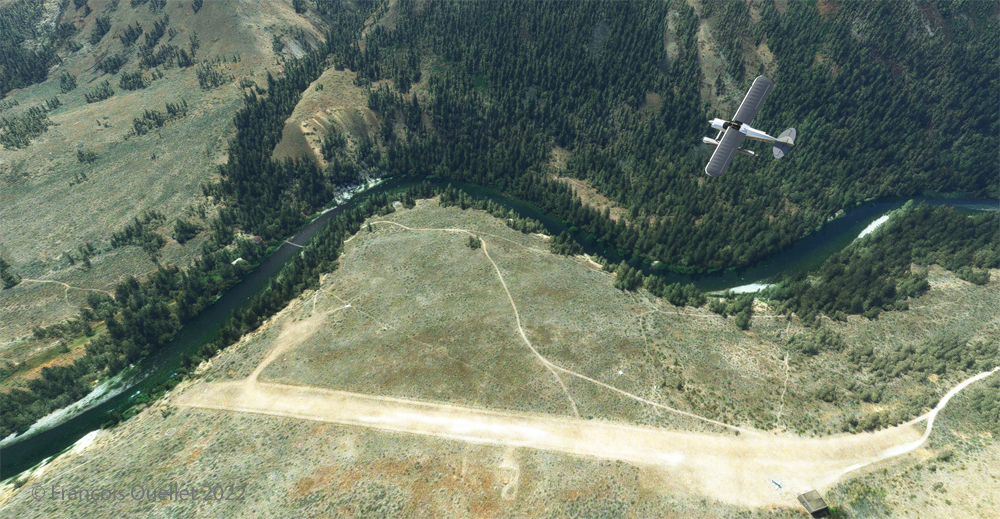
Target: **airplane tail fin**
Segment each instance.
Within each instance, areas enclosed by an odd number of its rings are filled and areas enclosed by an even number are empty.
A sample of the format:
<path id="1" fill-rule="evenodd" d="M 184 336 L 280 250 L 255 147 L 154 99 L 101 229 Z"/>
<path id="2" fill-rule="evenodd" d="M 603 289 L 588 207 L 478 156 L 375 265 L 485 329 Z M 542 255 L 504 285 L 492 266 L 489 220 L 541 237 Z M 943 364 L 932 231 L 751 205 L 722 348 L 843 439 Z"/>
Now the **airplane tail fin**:
<path id="1" fill-rule="evenodd" d="M 776 159 L 779 159 L 785 156 L 793 145 L 796 137 L 796 132 L 795 128 L 789 128 L 782 132 L 776 140 L 773 146 L 773 154 Z"/>
<path id="2" fill-rule="evenodd" d="M 780 134 L 776 141 L 787 144 L 790 146 L 794 146 L 794 141 L 796 137 L 796 128 L 788 128 Z"/>

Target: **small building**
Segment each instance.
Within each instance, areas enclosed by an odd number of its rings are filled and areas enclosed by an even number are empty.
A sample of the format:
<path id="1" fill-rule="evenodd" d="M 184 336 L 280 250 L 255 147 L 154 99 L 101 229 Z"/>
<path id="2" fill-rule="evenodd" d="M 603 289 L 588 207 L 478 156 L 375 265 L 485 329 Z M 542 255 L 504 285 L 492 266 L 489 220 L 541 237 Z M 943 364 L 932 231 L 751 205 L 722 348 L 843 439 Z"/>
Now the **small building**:
<path id="1" fill-rule="evenodd" d="M 264 242 L 262 238 L 259 236 L 255 235 L 250 237 L 250 240 L 254 243 L 258 245 L 262 245 Z"/>
<path id="2" fill-rule="evenodd" d="M 803 506 L 813 517 L 817 518 L 826 516 L 828 512 L 828 505 L 819 493 L 815 490 L 810 491 L 799 495 L 798 500 Z"/>

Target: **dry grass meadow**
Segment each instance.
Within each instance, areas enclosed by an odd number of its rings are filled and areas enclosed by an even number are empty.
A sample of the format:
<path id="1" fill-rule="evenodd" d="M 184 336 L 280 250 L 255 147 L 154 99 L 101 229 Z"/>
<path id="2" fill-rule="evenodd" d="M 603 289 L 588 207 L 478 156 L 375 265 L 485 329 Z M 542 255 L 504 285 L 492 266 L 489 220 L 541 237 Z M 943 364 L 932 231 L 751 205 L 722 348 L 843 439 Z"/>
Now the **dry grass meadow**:
<path id="1" fill-rule="evenodd" d="M 749 332 L 703 309 L 675 308 L 644 293 L 628 294 L 611 288 L 612 276 L 595 269 L 586 259 L 555 256 L 547 252 L 545 237 L 517 233 L 483 212 L 438 207 L 434 201 L 419 201 L 417 207 L 372 220 L 374 233 L 363 229 L 347 243 L 338 269 L 255 332 L 204 365 L 199 375 L 118 428 L 101 432 L 88 449 L 58 458 L 16 491 L 9 485 L 0 491 L 0 507 L 15 516 L 113 517 L 126 513 L 153 515 L 386 517 L 802 517 L 792 494 L 779 496 L 782 504 L 750 509 L 703 496 L 708 490 L 692 489 L 662 467 L 505 446 L 489 445 L 291 418 L 175 406 L 178 395 L 199 394 L 206 383 L 258 376 L 261 382 L 294 384 L 482 408 L 573 416 L 566 394 L 519 335 L 511 304 L 490 259 L 503 276 L 528 341 L 550 362 L 657 403 L 757 429 L 798 420 L 835 420 L 844 410 L 811 397 L 812 370 L 784 362 L 782 337 L 803 331 L 760 305 Z M 862 468 L 823 491 L 831 502 L 854 511 L 905 517 L 986 517 L 995 507 L 1000 444 L 962 418 L 967 406 L 959 395 L 942 413 L 930 441 L 912 453 Z M 868 341 L 886 347 L 945 325 L 994 337 L 996 284 L 974 288 L 941 270 L 931 271 L 932 289 L 907 312 L 891 313 L 878 321 L 831 323 L 849 342 Z M 582 417 L 718 434 L 722 428 L 651 407 L 560 371 Z M 34 501 L 32 488 L 165 487 L 171 485 L 246 485 L 245 501 L 178 502 L 170 500 L 103 502 Z M 467 247 L 467 233 L 413 229 L 465 229 L 481 237 L 489 254 Z M 956 380 L 940 380 L 943 390 Z M 954 311 L 968 306 L 968 316 Z"/>
<path id="2" fill-rule="evenodd" d="M 519 336 L 513 310 L 489 259 L 495 261 L 510 291 L 527 338 L 540 354 L 556 365 L 652 401 L 737 426 L 818 435 L 837 434 L 846 419 L 881 410 L 900 410 L 913 389 L 904 381 L 889 384 L 881 403 L 871 404 L 844 396 L 828 403 L 815 396 L 827 384 L 866 386 L 874 382 L 837 353 L 823 353 L 811 359 L 790 356 L 784 345 L 793 334 L 812 333 L 758 303 L 751 330 L 745 332 L 704 308 L 677 308 L 642 291 L 628 294 L 611 288 L 611 277 L 583 259 L 548 254 L 546 238 L 514 232 L 486 213 L 437 208 L 433 201 L 421 201 L 416 209 L 394 213 L 383 219 L 418 229 L 466 229 L 486 241 L 490 258 L 466 245 L 468 234 L 440 231 L 414 231 L 372 220 L 374 232 L 361 231 L 346 245 L 340 269 L 324 278 L 321 289 L 303 296 L 294 313 L 277 318 L 289 322 L 331 309 L 320 328 L 261 372 L 261 380 L 389 396 L 510 410 L 566 414 L 575 412 L 560 383 L 537 359 Z M 871 344 L 879 355 L 904 344 L 918 345 L 945 331 L 980 340 L 996 340 L 1000 334 L 998 281 L 977 288 L 936 267 L 929 276 L 933 289 L 904 312 L 889 312 L 875 322 L 852 316 L 847 323 L 825 323 L 844 338 L 847 348 Z M 681 428 L 717 428 L 657 409 L 564 372 L 560 375 L 581 416 Z M 247 354 L 223 355 L 230 378 L 244 378 L 260 361 L 276 339 L 276 331 L 265 328 L 260 341 L 248 341 Z M 958 371 L 933 380 L 939 396 L 968 375 Z"/>
<path id="3" fill-rule="evenodd" d="M 259 380 L 499 409 L 574 415 L 573 406 L 554 375 L 545 369 L 519 336 L 513 310 L 493 267 L 482 251 L 467 247 L 467 234 L 441 231 L 413 231 L 373 220 L 374 233 L 363 230 L 346 245 L 338 270 L 324 277 L 320 290 L 310 293 L 277 319 L 274 328 L 318 312 L 352 305 L 342 311 L 330 312 L 320 328 L 263 370 Z M 505 279 L 527 338 L 540 354 L 558 366 L 577 372 L 635 395 L 686 411 L 698 410 L 724 422 L 754 427 L 776 412 L 785 373 L 778 348 L 757 332 L 747 333 L 704 309 L 677 309 L 644 293 L 628 294 L 611 288 L 611 276 L 593 267 L 586 259 L 556 256 L 548 252 L 546 237 L 517 233 L 486 213 L 439 207 L 432 201 L 420 201 L 415 210 L 403 210 L 383 218 L 416 229 L 461 228 L 480 236 Z M 652 408 L 573 376 L 561 375 L 580 416 L 684 428 L 716 427 Z M 228 378 L 245 378 L 275 344 L 279 333 L 270 327 L 219 360 L 215 371 Z M 713 398 L 723 393 L 730 396 L 722 402 Z"/>
<path id="4" fill-rule="evenodd" d="M 89 448 L 58 458 L 16 492 L 8 485 L 0 490 L 0 507 L 7 516 L 110 518 L 136 514 L 152 517 L 198 516 L 221 517 L 505 517 L 516 518 L 589 517 L 665 517 L 680 518 L 735 517 L 782 518 L 806 517 L 791 500 L 785 508 L 745 509 L 687 493 L 666 472 L 654 466 L 584 458 L 537 450 L 486 445 L 270 416 L 173 407 L 166 400 L 115 429 L 101 432 Z M 933 450 L 922 450 L 896 462 L 880 464 L 823 493 L 834 505 L 869 506 L 883 517 L 989 517 L 996 504 L 994 490 L 1000 477 L 1000 446 L 994 441 L 969 450 L 949 438 Z M 135 485 L 160 488 L 172 484 L 189 487 L 224 485 L 246 486 L 245 500 L 186 502 L 165 500 L 104 502 L 36 500 L 29 493 L 35 488 L 119 488 L 129 490 Z M 934 461 L 947 448 L 957 452 L 950 462 Z M 933 489 L 938 481 L 946 481 L 945 492 Z M 948 420 L 962 419 L 946 412 Z"/>
<path id="5" fill-rule="evenodd" d="M 319 167 L 325 166 L 321 149 L 322 141 L 332 132 L 342 133 L 353 144 L 377 132 L 378 122 L 375 114 L 367 105 L 367 96 L 361 88 L 354 85 L 355 72 L 331 68 L 326 71 L 303 92 L 302 97 L 283 129 L 282 139 L 276 147 L 273 156 L 278 159 L 308 157 L 315 161 Z"/>

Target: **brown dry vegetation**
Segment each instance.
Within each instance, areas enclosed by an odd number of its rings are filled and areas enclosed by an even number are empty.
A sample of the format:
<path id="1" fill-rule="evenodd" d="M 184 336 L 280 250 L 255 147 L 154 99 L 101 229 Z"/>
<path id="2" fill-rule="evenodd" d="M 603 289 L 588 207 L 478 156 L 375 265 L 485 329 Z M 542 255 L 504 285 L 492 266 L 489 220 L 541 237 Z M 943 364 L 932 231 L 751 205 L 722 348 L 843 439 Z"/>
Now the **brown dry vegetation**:
<path id="1" fill-rule="evenodd" d="M 570 177 L 553 176 L 552 179 L 571 185 L 575 196 L 579 197 L 582 203 L 587 206 L 592 207 L 602 212 L 607 208 L 610 213 L 610 218 L 616 221 L 626 215 L 627 211 L 589 185 L 586 180 L 581 180 Z"/>
<path id="2" fill-rule="evenodd" d="M 148 29 L 162 14 L 151 14 L 145 5 L 132 10 L 125 0 L 111 16 L 111 30 L 96 47 L 87 42 L 98 14 L 103 14 L 109 0 L 91 0 L 89 5 L 95 11 L 78 25 L 83 29 L 73 38 L 84 45 L 80 51 L 62 56 L 63 62 L 51 71 L 46 82 L 10 93 L 23 110 L 58 95 L 63 105 L 48 115 L 55 125 L 23 150 L 2 150 L 0 164 L 0 252 L 22 278 L 59 281 L 83 289 L 106 289 L 126 275 L 141 276 L 156 267 L 136 248 L 112 251 L 106 246 L 111 235 L 146 210 L 157 210 L 168 218 L 161 232 L 170 237 L 174 219 L 201 199 L 200 183 L 215 179 L 215 166 L 226 160 L 226 141 L 233 131 L 232 120 L 243 99 L 237 81 L 247 76 L 264 85 L 267 71 L 279 72 L 271 44 L 272 33 L 287 36 L 291 27 L 302 28 L 308 39 L 317 39 L 321 29 L 294 13 L 289 2 L 210 1 L 195 15 L 188 2 L 170 2 L 162 12 L 170 16 L 169 27 L 179 32 L 169 43 L 186 49 L 189 36 L 196 33 L 201 43 L 197 60 L 240 57 L 238 63 L 217 64 L 217 70 L 233 77 L 233 82 L 206 92 L 199 87 L 194 67 L 165 69 L 163 78 L 152 82 L 148 88 L 130 92 L 118 87 L 118 77 L 100 73 L 95 67 L 96 60 L 121 51 L 124 45 L 115 37 L 128 25 L 138 21 Z M 63 289 L 27 281 L 10 290 L 0 291 L 0 345 L 25 337 L 31 326 L 56 323 L 75 314 L 85 292 L 72 290 L 64 298 Z M 147 109 L 164 111 L 164 102 L 184 100 L 189 104 L 189 115 L 146 135 L 128 137 L 134 119 Z M 62 254 L 90 241 L 99 249 L 89 273 L 70 267 Z M 181 247 L 173 242 L 162 251 L 161 263 L 186 263 L 198 252 L 198 240 Z M 116 92 L 112 98 L 88 105 L 82 96 L 107 78 Z M 64 95 L 59 90 L 59 75 L 64 72 L 77 76 L 78 88 Z M 82 164 L 76 159 L 77 150 L 98 152 L 99 158 L 94 164 Z M 134 50 L 124 72 L 138 68 Z M 88 181 L 73 182 L 80 173 L 87 175 Z"/>
<path id="3" fill-rule="evenodd" d="M 832 3 L 826 0 L 817 0 L 816 5 L 817 9 L 821 17 L 825 20 L 829 19 L 835 16 L 839 10 L 841 6 L 838 4 Z"/>
<path id="4" fill-rule="evenodd" d="M 679 55 L 679 47 L 676 29 L 677 21 L 679 17 L 679 12 L 675 9 L 671 9 L 668 14 L 667 21 L 667 27 L 664 34 L 664 47 L 667 54 L 667 58 L 672 61 L 676 59 Z"/>
<path id="5" fill-rule="evenodd" d="M 612 276 L 586 267 L 586 259 L 552 256 L 540 236 L 518 234 L 484 213 L 437 207 L 434 202 L 420 201 L 416 209 L 398 212 L 383 218 L 413 228 L 457 228 L 471 231 L 483 238 L 511 293 L 528 340 L 548 361 L 660 404 L 737 426 L 820 435 L 837 434 L 846 420 L 880 410 L 902 412 L 913 389 L 905 379 L 889 384 L 878 406 L 865 403 L 845 389 L 852 381 L 860 388 L 872 387 L 871 375 L 857 371 L 840 353 L 822 353 L 812 359 L 792 356 L 784 345 L 793 334 L 812 333 L 757 302 L 751 330 L 741 332 L 734 323 L 700 308 L 677 308 L 644 292 L 626 293 L 611 288 Z M 510 303 L 487 257 L 465 246 L 467 235 L 452 232 L 414 231 L 373 221 L 375 233 L 361 232 L 346 245 L 340 269 L 324 278 L 320 287 L 274 319 L 276 323 L 219 360 L 216 373 L 226 378 L 244 379 L 281 340 L 278 331 L 319 311 L 325 324 L 314 333 L 296 335 L 301 342 L 262 371 L 260 380 L 505 410 L 574 414 L 562 388 L 520 339 Z M 847 349 L 870 344 L 880 353 L 907 344 L 918 345 L 945 331 L 978 340 L 994 340 L 1000 336 L 998 280 L 978 288 L 936 267 L 929 278 L 934 288 L 904 312 L 891 312 L 874 321 L 853 317 L 845 324 L 829 322 L 824 325 L 843 336 Z M 700 423 L 640 403 L 564 373 L 561 377 L 582 416 L 685 429 L 703 427 Z M 968 375 L 957 371 L 933 382 L 938 396 Z M 840 387 L 837 400 L 825 403 L 816 393 L 833 381 Z"/>
<path id="6" fill-rule="evenodd" d="M 64 341 L 70 352 L 62 353 L 59 339 L 46 339 L 39 341 L 22 341 L 9 346 L 4 357 L 4 362 L 10 362 L 16 366 L 16 371 L 0 382 L 0 392 L 6 392 L 15 387 L 26 387 L 28 381 L 41 376 L 41 369 L 59 366 L 69 365 L 86 355 L 85 347 L 91 338 L 83 336 L 70 341 Z"/>
<path id="7" fill-rule="evenodd" d="M 788 503 L 775 508 L 748 510 L 689 494 L 667 469 L 644 464 L 596 460 L 543 451 L 462 442 L 286 418 L 171 407 L 170 397 L 117 428 L 100 433 L 93 445 L 82 452 L 62 456 L 31 477 L 19 491 L 8 485 L 0 489 L 0 504 L 5 514 L 21 517 L 116 517 L 122 514 L 279 517 L 341 514 L 345 517 L 370 517 L 378 510 L 393 510 L 388 516 L 417 517 L 561 517 L 574 515 L 619 517 L 801 517 L 793 496 L 780 496 Z M 870 500 L 882 516 L 943 517 L 988 517 L 1000 454 L 996 443 L 958 437 L 951 431 L 936 439 L 934 447 L 863 471 L 825 493 L 832 504 L 859 506 Z M 30 493 L 34 488 L 97 488 L 166 487 L 173 483 L 187 487 L 205 485 L 246 485 L 246 500 L 196 503 L 164 500 L 106 502 L 35 500 Z M 945 411 L 942 420 L 960 422 L 961 413 Z M 933 489 L 938 481 L 945 481 L 945 493 Z M 198 383 L 175 392 L 200 390 Z"/>
<path id="8" fill-rule="evenodd" d="M 333 133 L 340 133 L 346 137 L 348 149 L 352 149 L 362 140 L 370 138 L 378 131 L 380 122 L 377 114 L 368 107 L 368 98 L 365 90 L 354 83 L 357 73 L 348 69 L 340 70 L 329 68 L 304 91 L 291 116 L 286 120 L 281 139 L 273 152 L 273 158 L 280 159 L 287 158 L 296 159 L 304 157 L 314 161 L 320 169 L 327 164 L 322 153 L 322 143 L 327 136 Z M 389 0 L 384 9 L 378 9 L 366 23 L 359 46 L 364 51 L 364 37 L 377 26 L 393 29 L 399 14 L 398 0 Z M 426 81 L 412 85 L 413 91 L 407 98 L 416 95 L 417 90 L 426 91 Z M 368 88 L 374 89 L 391 80 L 374 81 Z"/>
<path id="9" fill-rule="evenodd" d="M 0 506 L 12 516 L 112 517 L 124 514 L 281 517 L 285 516 L 526 517 L 600 516 L 659 517 L 801 517 L 793 493 L 776 494 L 777 504 L 750 510 L 705 497 L 666 467 L 459 441 L 288 418 L 176 407 L 177 395 L 198 395 L 206 386 L 198 379 L 183 384 L 161 401 L 115 429 L 101 433 L 90 449 L 58 458 L 16 491 L 11 484 L 0 490 Z M 509 301 L 483 252 L 466 247 L 464 233 L 413 231 L 375 221 L 373 234 L 363 230 L 347 243 L 339 268 L 255 333 L 216 357 L 202 372 L 202 381 L 246 378 L 281 342 L 297 342 L 261 371 L 262 380 L 275 380 L 468 405 L 569 414 L 564 396 L 518 336 Z M 725 407 L 756 407 L 772 414 L 785 372 L 780 350 L 768 334 L 802 331 L 763 309 L 749 333 L 701 309 L 683 309 L 612 289 L 610 275 L 584 267 L 583 260 L 552 256 L 538 237 L 513 232 L 488 215 L 421 201 L 415 210 L 403 210 L 383 218 L 414 228 L 463 228 L 479 234 L 506 281 L 529 340 L 552 361 L 653 400 L 711 415 L 723 392 L 732 400 Z M 1000 446 L 964 420 L 961 394 L 940 416 L 930 443 L 912 453 L 858 471 L 824 493 L 833 504 L 890 515 L 984 518 L 992 509 Z M 104 502 L 33 500 L 32 488 L 164 487 L 171 485 L 246 485 L 246 500 L 196 503 L 165 500 Z M 699 428 L 696 421 L 669 417 L 570 379 L 567 383 L 582 411 L 617 421 L 653 423 L 683 429 Z M 969 304 L 985 296 L 944 271 L 932 270 L 932 290 L 909 312 L 888 314 L 948 326 L 949 303 Z M 839 328 L 846 340 L 901 340 L 875 322 L 853 321 Z M 819 404 L 786 393 L 786 417 Z M 684 382 L 685 391 L 654 386 L 664 373 Z M 717 412 L 735 422 L 754 411 Z M 791 385 L 808 379 L 792 372 Z M 516 386 L 519 380 L 532 384 L 530 392 Z"/>
<path id="10" fill-rule="evenodd" d="M 587 181 L 559 175 L 564 171 L 571 152 L 556 145 L 551 151 L 549 164 L 552 179 L 569 184 L 572 188 L 575 195 L 579 197 L 584 205 L 595 208 L 601 212 L 607 207 L 610 211 L 610 217 L 616 221 L 625 215 L 627 211 L 589 185 Z M 658 96 L 651 101 L 648 95 L 645 104 L 655 104 L 659 102 Z"/>
<path id="11" fill-rule="evenodd" d="M 377 116 L 367 107 L 367 97 L 362 88 L 355 86 L 354 81 L 356 73 L 349 70 L 338 71 L 331 67 L 306 89 L 284 127 L 281 140 L 274 150 L 274 158 L 298 158 L 303 155 L 312 158 L 320 167 L 326 163 L 322 160 L 321 143 L 332 130 L 344 134 L 352 144 L 373 135 L 378 128 Z"/>
<path id="12" fill-rule="evenodd" d="M 698 51 L 702 72 L 701 96 L 703 100 L 711 104 L 710 113 L 717 113 L 717 117 L 730 117 L 738 107 L 749 85 L 737 84 L 725 71 L 726 65 L 719 53 L 719 45 L 713 33 L 717 15 L 710 19 L 701 19 L 698 34 Z M 753 44 L 744 45 L 743 54 L 744 67 L 748 74 L 753 73 L 763 64 L 765 74 L 773 76 L 778 68 L 765 37 L 756 48 Z M 759 17 L 759 8 L 754 1 L 747 0 L 752 20 Z M 721 74 L 723 78 L 724 87 L 723 91 L 715 92 L 715 78 Z M 700 18 L 700 2 L 690 1 L 689 4 L 694 6 Z M 779 13 L 783 9 L 778 5 Z"/>
<path id="13" fill-rule="evenodd" d="M 172 409 L 168 416 L 160 409 L 151 409 L 111 431 L 102 433 L 87 451 L 62 456 L 15 493 L 9 485 L 0 494 L 4 514 L 25 518 L 46 516 L 108 518 L 139 514 L 146 516 L 261 517 L 521 517 L 724 517 L 741 512 L 740 508 L 678 492 L 676 483 L 655 467 L 574 457 L 557 453 L 469 443 L 284 418 L 193 409 Z M 35 487 L 95 488 L 168 487 L 171 483 L 191 487 L 210 485 L 246 485 L 245 500 L 200 502 L 160 500 L 103 502 L 34 500 L 29 492 Z M 798 517 L 793 511 L 761 511 L 760 517 Z"/>
<path id="14" fill-rule="evenodd" d="M 702 497 L 667 468 L 639 463 L 606 461 L 527 449 L 487 445 L 294 419 L 173 406 L 178 394 L 201 395 L 203 381 L 186 382 L 155 405 L 113 430 L 101 433 L 90 449 L 58 458 L 17 492 L 9 484 L 0 493 L 5 513 L 26 517 L 49 515 L 107 517 L 124 513 L 275 517 L 288 515 L 397 516 L 547 517 L 576 515 L 698 517 L 726 516 L 799 517 L 793 493 L 777 495 L 776 505 L 749 510 Z M 409 230 L 374 220 L 374 232 L 361 231 L 346 244 L 340 268 L 250 336 L 221 354 L 202 370 L 203 380 L 244 379 L 257 367 L 262 379 L 490 408 L 569 414 L 564 394 L 518 336 L 509 301 L 484 251 L 469 249 L 463 233 Z M 586 260 L 550 255 L 540 237 L 516 233 L 484 213 L 439 207 L 432 201 L 420 201 L 417 207 L 380 218 L 413 228 L 462 228 L 481 237 L 506 282 L 528 339 L 552 362 L 652 400 L 748 426 L 775 413 L 786 372 L 776 335 L 803 332 L 760 305 L 750 333 L 704 310 L 676 308 L 645 295 L 612 290 L 610 275 L 586 267 Z M 997 443 L 963 420 L 961 395 L 941 414 L 931 442 L 911 454 L 865 468 L 825 491 L 831 502 L 861 510 L 868 506 L 887 515 L 974 517 L 988 511 L 1000 453 Z M 955 326 L 985 335 L 996 334 L 994 315 L 975 305 L 995 304 L 996 285 L 973 287 L 936 268 L 931 273 L 932 290 L 908 312 L 891 313 L 877 322 L 853 320 L 837 329 L 850 342 L 912 340 L 892 333 L 919 321 L 929 328 Z M 196 503 L 165 500 L 106 502 L 35 501 L 26 490 L 55 484 L 68 488 L 164 486 L 171 485 L 247 485 L 246 500 Z M 682 429 L 715 429 L 700 422 L 656 411 L 574 378 L 566 381 L 582 413 L 619 422 L 645 423 Z M 789 418 L 823 406 L 794 390 L 813 376 L 790 372 L 783 414 Z M 262 363 L 273 349 L 291 341 L 290 347 Z M 955 315 L 955 305 L 969 309 L 969 315 Z"/>
<path id="15" fill-rule="evenodd" d="M 262 372 L 260 380 L 511 410 L 573 414 L 559 383 L 535 358 L 519 337 L 511 306 L 492 267 L 482 252 L 468 248 L 464 234 L 431 231 L 415 232 L 374 221 L 374 234 L 363 230 L 347 244 L 339 270 L 324 278 L 320 291 L 307 294 L 298 312 L 302 318 L 314 308 L 329 309 L 351 304 L 347 310 L 328 314 L 326 325 Z M 415 228 L 466 228 L 485 240 L 516 302 L 527 337 L 543 356 L 555 363 L 638 395 L 690 411 L 701 384 L 691 382 L 685 390 L 676 389 L 677 380 L 724 379 L 766 393 L 779 391 L 783 373 L 773 361 L 751 373 L 729 361 L 725 345 L 749 342 L 751 351 L 762 348 L 733 325 L 703 310 L 688 310 L 691 315 L 678 316 L 666 305 L 612 289 L 610 275 L 579 266 L 583 259 L 551 255 L 543 238 L 517 233 L 485 213 L 438 208 L 434 202 L 421 201 L 416 209 L 394 213 L 385 218 Z M 586 382 L 562 376 L 582 415 L 662 425 L 696 426 L 687 419 L 651 410 Z M 265 331 L 266 344 L 247 343 L 241 355 L 224 355 L 219 370 L 242 379 L 262 359 L 274 337 Z M 723 341 L 707 345 L 697 331 L 708 325 Z"/>
<path id="16" fill-rule="evenodd" d="M 1000 502 L 997 491 L 1000 486 L 1000 442 L 978 424 L 970 423 L 968 416 L 970 412 L 968 395 L 959 393 L 939 415 L 928 444 L 896 463 L 867 467 L 830 489 L 826 494 L 827 499 L 842 506 L 850 506 L 856 516 L 986 518 L 995 516 Z"/>

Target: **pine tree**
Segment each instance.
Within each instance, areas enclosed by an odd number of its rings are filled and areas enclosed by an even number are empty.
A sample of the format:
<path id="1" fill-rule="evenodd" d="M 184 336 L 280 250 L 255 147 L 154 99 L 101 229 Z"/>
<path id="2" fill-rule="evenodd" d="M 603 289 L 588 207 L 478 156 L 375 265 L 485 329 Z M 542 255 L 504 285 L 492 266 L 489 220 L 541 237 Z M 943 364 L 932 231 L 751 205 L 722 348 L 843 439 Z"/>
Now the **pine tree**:
<path id="1" fill-rule="evenodd" d="M 19 276 L 9 271 L 11 265 L 1 258 L 0 259 L 0 280 L 2 280 L 4 284 L 4 288 L 8 289 L 13 287 L 20 283 L 21 279 Z"/>
<path id="2" fill-rule="evenodd" d="M 77 85 L 76 77 L 67 73 L 62 73 L 60 76 L 60 89 L 62 93 L 67 93 L 75 89 Z"/>

